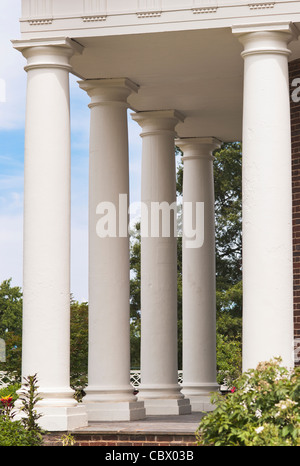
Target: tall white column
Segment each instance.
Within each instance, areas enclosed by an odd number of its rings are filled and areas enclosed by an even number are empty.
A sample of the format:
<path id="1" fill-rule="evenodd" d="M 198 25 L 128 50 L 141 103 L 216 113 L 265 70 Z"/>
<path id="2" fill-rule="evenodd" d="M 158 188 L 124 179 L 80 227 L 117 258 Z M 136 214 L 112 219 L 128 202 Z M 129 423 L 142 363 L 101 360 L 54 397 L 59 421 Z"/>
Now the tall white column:
<path id="1" fill-rule="evenodd" d="M 26 71 L 28 76 L 25 139 L 24 231 L 24 250 L 22 376 L 26 377 L 37 373 L 40 397 L 43 399 L 37 404 L 43 415 L 39 422 L 47 430 L 64 430 L 85 425 L 87 421 L 84 407 L 77 404 L 70 386 L 70 212 L 70 129 L 69 88 L 70 57 L 75 52 L 71 42 L 62 40 L 52 45 L 31 46 L 32 42 L 24 43 L 15 42 L 15 46 L 27 59 Z"/>
<path id="2" fill-rule="evenodd" d="M 190 405 L 188 400 L 183 398 L 178 381 L 177 342 L 177 242 L 174 221 L 170 213 L 173 207 L 176 215 L 176 192 L 175 147 L 174 143 L 175 127 L 183 118 L 177 111 L 153 111 L 133 114 L 132 117 L 142 128 L 141 136 L 143 141 L 142 152 L 142 192 L 141 197 L 142 205 L 141 228 L 141 384 L 139 390 L 139 399 L 144 401 L 147 414 L 182 414 L 190 412 Z M 160 206 L 162 210 L 162 220 L 156 215 Z"/>
<path id="3" fill-rule="evenodd" d="M 212 409 L 210 401 L 211 393 L 219 388 L 216 382 L 216 297 L 215 274 L 215 227 L 214 204 L 213 150 L 220 146 L 220 142 L 213 138 L 188 138 L 175 140 L 177 144 L 183 152 L 184 169 L 183 174 L 183 233 L 182 256 L 182 293 L 183 307 L 182 311 L 183 329 L 183 377 L 182 392 L 190 401 L 193 411 L 206 411 Z"/>
<path id="4" fill-rule="evenodd" d="M 234 29 L 244 47 L 242 54 L 244 61 L 243 159 L 243 370 L 256 367 L 257 363 L 279 356 L 283 359 L 283 365 L 293 366 L 293 274 L 292 251 L 292 200 L 291 177 L 291 149 L 288 62 L 289 51 L 287 47 L 292 35 L 290 24 L 258 26 L 254 28 L 238 28 Z"/>
<path id="5" fill-rule="evenodd" d="M 130 328 L 129 295 L 130 272 L 129 257 L 128 215 L 129 179 L 127 109 L 127 99 L 131 92 L 137 92 L 138 87 L 128 79 L 102 79 L 82 81 L 79 86 L 87 91 L 91 99 L 90 166 L 89 223 L 89 369 L 87 393 L 84 400 L 90 420 L 129 420 L 140 419 L 146 415 L 143 405 L 133 394 L 133 388 L 130 384 Z"/>

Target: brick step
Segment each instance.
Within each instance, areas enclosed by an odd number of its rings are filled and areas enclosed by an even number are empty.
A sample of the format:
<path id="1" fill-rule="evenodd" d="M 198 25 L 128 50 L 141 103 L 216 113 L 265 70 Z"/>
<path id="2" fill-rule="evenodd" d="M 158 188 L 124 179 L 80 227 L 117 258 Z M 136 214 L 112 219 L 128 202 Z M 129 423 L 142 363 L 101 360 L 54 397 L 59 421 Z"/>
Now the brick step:
<path id="1" fill-rule="evenodd" d="M 168 433 L 139 432 L 135 433 L 118 432 L 118 433 L 107 432 L 87 433 L 74 433 L 70 433 L 75 441 L 75 446 L 196 446 L 196 438 L 195 434 L 185 433 L 176 433 L 172 432 Z M 51 433 L 45 436 L 44 441 L 44 446 L 62 446 L 62 434 L 55 433 Z"/>

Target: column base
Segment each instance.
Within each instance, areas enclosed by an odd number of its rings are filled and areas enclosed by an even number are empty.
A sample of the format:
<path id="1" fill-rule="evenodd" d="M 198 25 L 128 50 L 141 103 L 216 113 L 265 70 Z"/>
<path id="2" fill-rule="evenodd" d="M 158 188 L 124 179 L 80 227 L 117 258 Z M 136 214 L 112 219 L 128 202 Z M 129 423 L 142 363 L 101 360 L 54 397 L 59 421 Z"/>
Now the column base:
<path id="1" fill-rule="evenodd" d="M 145 409 L 147 415 L 153 416 L 162 415 L 170 415 L 191 414 L 191 406 L 189 400 L 186 398 L 178 398 L 180 399 L 172 398 L 150 398 L 146 399 L 137 397 L 138 399 L 144 402 Z"/>
<path id="2" fill-rule="evenodd" d="M 191 413 L 191 407 L 189 401 L 180 391 L 180 385 L 177 383 L 173 384 L 145 384 L 139 386 L 138 400 L 144 402 L 147 415 L 178 415 Z"/>
<path id="3" fill-rule="evenodd" d="M 190 396 L 189 398 L 192 412 L 207 412 L 212 411 L 215 409 L 215 405 L 211 403 L 210 399 L 211 397 L 210 395 L 202 396 L 198 395 L 200 396 Z"/>
<path id="4" fill-rule="evenodd" d="M 37 413 L 42 415 L 37 422 L 42 429 L 48 431 L 66 431 L 82 427 L 86 427 L 88 424 L 88 420 L 86 410 L 82 404 L 77 402 L 73 396 L 74 392 L 70 387 L 65 388 L 43 388 L 37 393 L 40 398 L 34 409 Z M 15 406 L 17 413 L 14 419 L 19 420 L 25 417 L 23 410 L 22 412 L 23 404 L 20 398 L 16 401 Z M 24 389 L 22 387 L 17 393 L 21 398 Z"/>
<path id="5" fill-rule="evenodd" d="M 88 419 L 85 407 L 80 404 L 74 407 L 61 407 L 57 406 L 49 407 L 36 407 L 35 410 L 38 414 L 43 414 L 38 421 L 39 426 L 44 430 L 51 432 L 63 432 L 72 430 L 77 428 L 88 427 Z M 24 415 L 21 410 L 15 417 L 14 420 L 18 420 L 23 419 Z"/>
<path id="6" fill-rule="evenodd" d="M 79 428 L 88 426 L 88 418 L 85 407 L 79 405 L 72 408 L 42 408 L 40 409 L 43 415 L 39 421 L 39 425 L 44 429 L 48 431 L 67 431 Z"/>
<path id="7" fill-rule="evenodd" d="M 219 390 L 219 386 L 217 383 L 197 384 L 193 384 L 183 383 L 181 393 L 190 400 L 191 407 L 193 412 L 205 412 L 212 411 L 216 408 L 212 402 L 211 404 L 211 397 L 213 393 Z"/>
<path id="8" fill-rule="evenodd" d="M 133 392 L 133 388 L 131 385 L 115 386 L 101 386 L 90 385 L 85 389 L 86 395 L 83 400 L 83 404 L 85 405 L 87 412 L 89 421 L 99 422 L 104 421 L 128 421 L 144 419 L 146 415 L 143 402 L 137 402 L 137 398 Z"/>
<path id="9" fill-rule="evenodd" d="M 191 406 L 189 400 L 185 398 L 179 399 L 171 399 L 147 399 L 143 400 L 147 416 L 148 415 L 182 415 L 191 413 Z"/>
<path id="10" fill-rule="evenodd" d="M 137 401 L 129 402 L 131 401 L 107 401 L 99 402 L 87 401 L 83 403 L 86 409 L 87 415 L 89 421 L 131 421 L 145 419 L 146 413 L 143 402 Z"/>

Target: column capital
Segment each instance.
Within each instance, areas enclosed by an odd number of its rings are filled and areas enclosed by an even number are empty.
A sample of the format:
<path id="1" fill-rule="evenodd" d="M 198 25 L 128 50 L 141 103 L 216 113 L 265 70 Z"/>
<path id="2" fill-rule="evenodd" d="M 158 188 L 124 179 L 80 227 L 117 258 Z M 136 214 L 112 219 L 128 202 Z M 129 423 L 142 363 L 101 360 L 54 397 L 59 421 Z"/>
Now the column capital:
<path id="1" fill-rule="evenodd" d="M 184 155 L 182 159 L 184 161 L 188 159 L 199 158 L 204 158 L 213 159 L 212 152 L 221 146 L 222 142 L 216 138 L 212 137 L 193 137 L 191 138 L 179 138 L 175 140 L 175 144 L 183 151 Z"/>
<path id="2" fill-rule="evenodd" d="M 278 54 L 289 55 L 290 51 L 287 47 L 289 42 L 297 39 L 299 35 L 299 31 L 293 23 L 289 22 L 280 22 L 276 23 L 271 23 L 237 26 L 233 26 L 232 29 L 233 34 L 238 37 L 239 41 L 243 44 L 244 50 L 241 54 L 243 58 L 248 55 L 263 54 Z"/>
<path id="3" fill-rule="evenodd" d="M 101 105 L 114 102 L 115 103 L 121 103 L 127 105 L 127 99 L 132 92 L 137 93 L 139 89 L 139 86 L 128 78 L 109 78 L 105 79 L 95 79 L 80 81 L 78 83 L 81 89 L 85 90 L 91 98 L 91 103 L 89 106 L 90 108 L 94 106 Z"/>
<path id="4" fill-rule="evenodd" d="M 162 110 L 160 111 L 152 111 L 138 112 L 131 115 L 132 119 L 138 123 L 141 126 L 142 130 L 141 136 L 151 135 L 162 132 L 170 131 L 175 134 L 175 127 L 179 122 L 183 122 L 185 118 L 183 114 L 182 114 L 176 110 Z"/>
<path id="5" fill-rule="evenodd" d="M 27 64 L 24 68 L 26 72 L 32 69 L 47 68 L 60 68 L 70 70 L 71 72 L 72 68 L 69 61 L 73 54 L 81 54 L 84 48 L 79 43 L 67 38 L 63 38 L 61 39 L 34 39 L 25 41 L 19 40 L 12 41 L 13 46 L 16 50 L 20 51 L 27 60 Z"/>

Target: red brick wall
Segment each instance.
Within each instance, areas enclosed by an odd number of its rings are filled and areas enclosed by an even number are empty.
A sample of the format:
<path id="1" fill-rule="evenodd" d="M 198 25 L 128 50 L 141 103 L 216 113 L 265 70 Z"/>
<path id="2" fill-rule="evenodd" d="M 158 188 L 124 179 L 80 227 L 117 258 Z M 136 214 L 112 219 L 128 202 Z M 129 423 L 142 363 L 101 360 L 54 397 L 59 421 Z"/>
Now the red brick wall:
<path id="1" fill-rule="evenodd" d="M 294 277 L 294 335 L 295 339 L 300 339 L 300 83 L 300 58 L 289 63 L 290 90 L 291 118 L 292 148 L 292 179 L 293 201 L 293 255 Z M 299 84 L 294 81 L 297 78 L 299 79 Z"/>
<path id="2" fill-rule="evenodd" d="M 150 446 L 195 447 L 197 444 L 196 436 L 188 433 L 152 433 L 122 433 L 118 432 L 114 433 L 97 432 L 87 433 L 78 433 L 70 432 L 75 442 L 74 446 L 129 446 Z M 50 433 L 44 437 L 44 446 L 62 446 L 62 437 L 63 433 Z"/>

